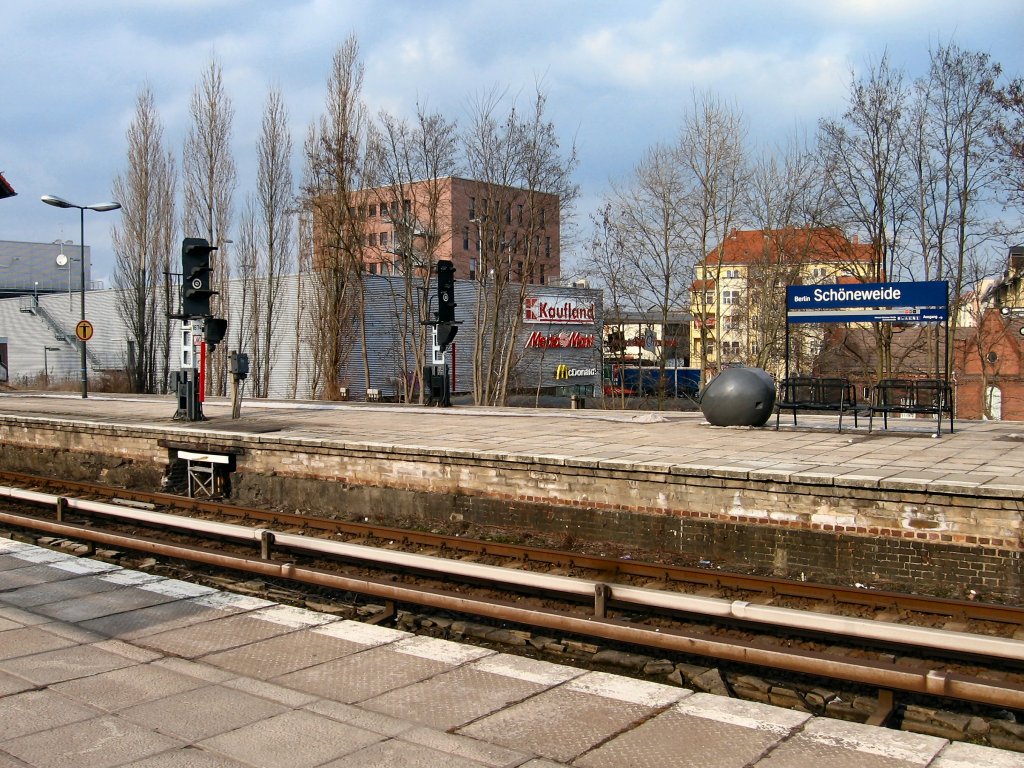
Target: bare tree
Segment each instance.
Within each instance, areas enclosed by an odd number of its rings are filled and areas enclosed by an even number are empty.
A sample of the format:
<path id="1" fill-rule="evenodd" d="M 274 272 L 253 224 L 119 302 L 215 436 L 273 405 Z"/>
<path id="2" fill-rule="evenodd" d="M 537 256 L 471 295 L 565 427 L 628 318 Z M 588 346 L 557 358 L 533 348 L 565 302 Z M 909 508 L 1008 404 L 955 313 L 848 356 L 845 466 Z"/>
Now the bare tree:
<path id="1" fill-rule="evenodd" d="M 255 272 L 261 279 L 256 282 L 253 293 L 254 327 L 254 342 L 258 342 L 257 371 L 253 371 L 257 396 L 266 397 L 270 389 L 270 379 L 274 365 L 272 342 L 278 327 L 278 304 L 282 276 L 287 274 L 294 260 L 294 223 L 295 206 L 293 178 L 291 167 L 293 147 L 288 124 L 288 116 L 281 91 L 274 88 L 268 95 L 263 116 L 261 134 L 257 148 L 258 166 L 256 203 L 259 217 Z"/>
<path id="2" fill-rule="evenodd" d="M 892 67 L 887 54 L 861 79 L 851 78 L 848 106 L 841 120 L 826 119 L 819 122 L 819 146 L 835 225 L 841 229 L 865 233 L 872 250 L 872 259 L 862 274 L 869 282 L 896 280 L 912 275 L 913 267 L 898 249 L 908 223 L 910 197 L 907 182 L 911 175 L 907 163 L 906 146 L 908 89 L 902 71 Z M 892 326 L 886 323 L 875 323 L 874 327 L 878 362 L 877 377 L 882 378 L 892 371 Z"/>
<path id="3" fill-rule="evenodd" d="M 1024 77 L 1017 77 L 1007 84 L 993 90 L 991 96 L 1002 111 L 992 127 L 992 131 L 998 142 L 1002 155 L 1002 184 L 1007 193 L 1008 200 L 1020 209 L 1024 210 Z"/>
<path id="4" fill-rule="evenodd" d="M 657 144 L 647 151 L 627 184 L 613 188 L 613 198 L 606 207 L 609 232 L 628 267 L 620 278 L 635 286 L 634 309 L 639 312 L 655 312 L 661 316 L 661 327 L 667 330 L 669 314 L 685 306 L 690 292 L 693 272 L 694 256 L 684 201 L 688 192 L 682 166 L 675 148 Z M 659 373 L 664 374 L 665 356 L 659 357 Z M 658 387 L 659 407 L 665 395 L 664 387 Z"/>
<path id="5" fill-rule="evenodd" d="M 480 205 L 475 216 L 479 262 L 475 316 L 477 332 L 473 350 L 474 402 L 481 404 L 504 404 L 513 384 L 512 373 L 521 352 L 515 342 L 522 322 L 522 307 L 528 283 L 537 278 L 548 253 L 547 227 L 556 220 L 566 221 L 579 191 L 571 178 L 577 164 L 576 146 L 563 147 L 552 122 L 546 116 L 546 96 L 538 83 L 530 109 L 521 114 L 514 103 L 505 115 L 501 114 L 505 94 L 495 88 L 479 97 L 473 107 L 463 143 L 469 175 L 478 181 Z"/>
<path id="6" fill-rule="evenodd" d="M 764 235 L 762 252 L 751 255 L 744 281 L 746 290 L 737 321 L 743 325 L 742 334 L 745 340 L 744 363 L 778 373 L 782 369 L 787 321 L 785 298 L 786 287 L 801 282 L 809 260 L 822 255 L 810 251 L 814 241 L 812 231 L 821 219 L 822 193 L 818 164 L 812 151 L 795 140 L 763 157 L 753 165 L 744 197 L 744 204 L 751 222 Z M 793 341 L 800 349 L 806 326 L 800 325 Z"/>
<path id="7" fill-rule="evenodd" d="M 456 173 L 458 148 L 457 124 L 438 113 L 429 113 L 418 103 L 415 121 L 412 125 L 383 111 L 372 134 L 372 143 L 380 184 L 377 190 L 376 203 L 391 223 L 392 270 L 402 276 L 401 291 L 392 297 L 399 338 L 396 364 L 400 371 L 404 399 L 409 402 L 417 390 L 420 402 L 424 401 L 425 394 L 421 379 L 426 360 L 428 328 L 425 324 L 430 318 L 429 288 L 438 255 L 453 236 L 450 212 L 442 205 L 446 179 Z M 409 371 L 410 357 L 414 363 Z"/>
<path id="8" fill-rule="evenodd" d="M 359 58 L 358 41 L 351 35 L 336 52 L 327 86 L 326 112 L 310 131 L 305 145 L 306 167 L 303 195 L 313 218 L 314 255 L 310 272 L 316 340 L 314 349 L 322 382 L 321 394 L 328 399 L 337 399 L 342 383 L 338 380 L 351 352 L 353 329 L 361 333 L 364 377 L 369 388 L 370 376 L 366 345 L 365 314 L 365 294 L 363 288 L 365 202 L 361 202 L 357 193 L 364 187 L 366 156 L 367 124 L 366 111 L 361 96 L 364 70 Z M 354 318 L 350 306 L 355 306 Z"/>
<path id="9" fill-rule="evenodd" d="M 224 87 L 221 64 L 213 57 L 192 95 L 190 106 L 192 124 L 185 141 L 183 166 L 184 176 L 184 198 L 183 229 L 187 236 L 203 237 L 220 249 L 213 257 L 213 275 L 214 289 L 220 292 L 211 303 L 211 313 L 227 318 L 230 303 L 229 290 L 230 265 L 226 247 L 231 225 L 233 196 L 236 184 L 236 168 L 231 149 L 231 139 L 234 111 L 231 100 Z M 224 395 L 226 387 L 226 355 L 222 349 L 210 362 L 210 375 L 207 380 L 207 389 Z"/>
<path id="10" fill-rule="evenodd" d="M 638 274 L 628 256 L 629 252 L 624 235 L 616 225 L 615 204 L 607 201 L 598 213 L 592 216 L 592 233 L 582 265 L 583 273 L 603 288 L 604 325 L 619 328 L 605 338 L 605 357 L 617 359 L 620 370 L 626 365 L 627 343 L 624 330 L 629 314 L 641 311 L 636 302 L 641 299 L 643 293 Z M 621 387 L 619 393 L 619 406 L 625 407 L 625 387 Z"/>
<path id="11" fill-rule="evenodd" d="M 692 265 L 700 264 L 700 274 L 694 268 L 691 273 L 695 281 L 699 278 L 703 283 L 696 283 L 691 308 L 699 329 L 698 357 L 702 383 L 707 371 L 707 352 L 709 341 L 721 336 L 712 326 L 722 326 L 722 256 L 727 236 L 742 219 L 743 207 L 742 193 L 748 174 L 746 155 L 747 132 L 745 122 L 739 110 L 711 94 L 694 94 L 692 108 L 684 120 L 677 151 L 685 192 L 681 200 L 688 233 Z"/>
<path id="12" fill-rule="evenodd" d="M 987 212 L 995 208 L 999 171 L 999 155 L 991 130 L 997 119 L 997 107 L 990 97 L 1001 69 L 986 54 L 966 52 L 951 43 L 932 50 L 928 75 L 917 82 L 911 146 L 915 172 L 917 215 L 925 279 L 948 280 L 951 286 L 950 331 L 955 337 L 960 306 L 973 285 L 968 285 L 966 270 L 980 255 L 980 249 L 997 234 L 997 227 Z M 948 348 L 945 368 L 952 363 L 953 350 Z"/>
<path id="13" fill-rule="evenodd" d="M 238 289 L 234 297 L 235 316 L 237 321 L 234 333 L 236 350 L 254 349 L 250 362 L 250 377 L 254 384 L 253 391 L 254 396 L 266 396 L 265 390 L 261 390 L 263 366 L 263 358 L 259 353 L 262 349 L 259 343 L 261 327 L 262 293 L 263 287 L 258 270 L 260 255 L 259 236 L 255 204 L 252 196 L 248 194 L 237 225 L 233 246 Z"/>
<path id="14" fill-rule="evenodd" d="M 156 109 L 152 90 L 147 85 L 137 95 L 135 116 L 127 132 L 128 149 L 126 170 L 115 178 L 112 191 L 123 207 L 122 227 L 114 226 L 113 243 L 115 254 L 114 286 L 119 289 L 116 307 L 128 333 L 129 358 L 127 367 L 133 391 L 140 392 L 166 391 L 171 330 L 169 312 L 173 311 L 169 276 L 175 225 L 175 203 L 176 171 L 174 158 L 164 145 L 162 124 Z"/>

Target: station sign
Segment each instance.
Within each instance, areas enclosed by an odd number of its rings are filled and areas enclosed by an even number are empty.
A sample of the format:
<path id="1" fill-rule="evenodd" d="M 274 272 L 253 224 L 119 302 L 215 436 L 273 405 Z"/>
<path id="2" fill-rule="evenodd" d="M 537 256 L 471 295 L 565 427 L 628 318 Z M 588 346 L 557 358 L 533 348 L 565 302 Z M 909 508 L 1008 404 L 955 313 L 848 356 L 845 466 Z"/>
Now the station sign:
<path id="1" fill-rule="evenodd" d="M 944 281 L 921 282 L 863 283 L 828 285 L 800 285 L 787 287 L 787 322 L 792 323 L 881 322 L 938 322 L 948 320 L 948 283 Z"/>

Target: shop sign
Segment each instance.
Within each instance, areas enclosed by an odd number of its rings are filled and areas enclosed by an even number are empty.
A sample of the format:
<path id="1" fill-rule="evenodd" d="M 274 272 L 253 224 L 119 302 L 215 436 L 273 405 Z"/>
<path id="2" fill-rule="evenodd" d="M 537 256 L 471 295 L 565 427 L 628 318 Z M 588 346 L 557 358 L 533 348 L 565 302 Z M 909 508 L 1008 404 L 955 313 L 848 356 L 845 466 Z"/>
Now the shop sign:
<path id="1" fill-rule="evenodd" d="M 559 296 L 538 295 L 526 297 L 524 307 L 524 322 L 531 323 L 572 324 L 594 324 L 596 317 L 595 301 L 580 301 Z"/>
<path id="2" fill-rule="evenodd" d="M 595 335 L 587 334 L 574 331 L 549 334 L 537 331 L 531 334 L 526 343 L 526 348 L 559 349 L 592 349 L 595 344 Z"/>
<path id="3" fill-rule="evenodd" d="M 555 380 L 566 380 L 571 378 L 586 377 L 591 377 L 596 376 L 598 372 L 596 367 L 582 368 L 572 368 L 565 364 L 559 364 L 555 370 Z"/>

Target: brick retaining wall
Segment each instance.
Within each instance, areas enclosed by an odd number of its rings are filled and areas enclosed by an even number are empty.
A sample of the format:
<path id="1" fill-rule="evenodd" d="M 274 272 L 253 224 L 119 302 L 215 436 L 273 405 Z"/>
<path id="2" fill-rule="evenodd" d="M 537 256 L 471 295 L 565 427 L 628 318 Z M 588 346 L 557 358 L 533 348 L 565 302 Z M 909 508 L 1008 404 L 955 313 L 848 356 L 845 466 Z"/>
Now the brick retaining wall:
<path id="1" fill-rule="evenodd" d="M 1023 503 L 1012 491 L 979 494 L 969 489 L 929 487 L 909 482 L 883 484 L 869 479 L 838 484 L 825 474 L 783 478 L 736 470 L 604 462 L 598 465 L 539 457 L 451 452 L 439 455 L 417 450 L 254 435 L 237 435 L 144 427 L 118 427 L 19 417 L 0 417 L 0 465 L 10 468 L 157 490 L 179 448 L 236 453 L 237 468 L 231 479 L 232 496 L 241 503 L 253 502 L 384 521 L 413 517 L 525 529 L 667 552 L 722 568 L 746 568 L 796 578 L 910 588 L 933 593 L 963 596 L 971 589 L 986 598 L 1019 600 L 1022 594 L 1019 530 Z"/>

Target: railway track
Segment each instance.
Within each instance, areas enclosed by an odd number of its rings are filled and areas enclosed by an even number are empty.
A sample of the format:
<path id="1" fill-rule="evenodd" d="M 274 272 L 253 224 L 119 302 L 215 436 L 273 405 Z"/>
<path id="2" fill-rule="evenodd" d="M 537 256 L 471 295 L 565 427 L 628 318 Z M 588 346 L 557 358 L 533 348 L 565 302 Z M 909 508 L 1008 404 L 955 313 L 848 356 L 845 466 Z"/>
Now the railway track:
<path id="1" fill-rule="evenodd" d="M 1024 625 L 1024 611 L 1014 607 L 816 584 L 601 557 L 244 508 L 220 503 L 1 473 L 0 498 L 53 513 L 0 512 L 0 523 L 66 537 L 372 598 L 385 604 L 377 620 L 391 620 L 398 605 L 415 606 L 679 654 L 847 682 L 880 690 L 879 706 L 871 720 L 883 723 L 893 709 L 893 691 L 1008 709 L 1024 709 L 1024 679 L 1018 671 L 1024 661 L 1024 642 L 1014 639 Z M 182 538 L 187 535 L 228 542 L 213 549 Z M 802 610 L 778 604 L 790 600 L 815 609 Z M 952 623 L 961 629 L 954 631 L 935 627 Z"/>

